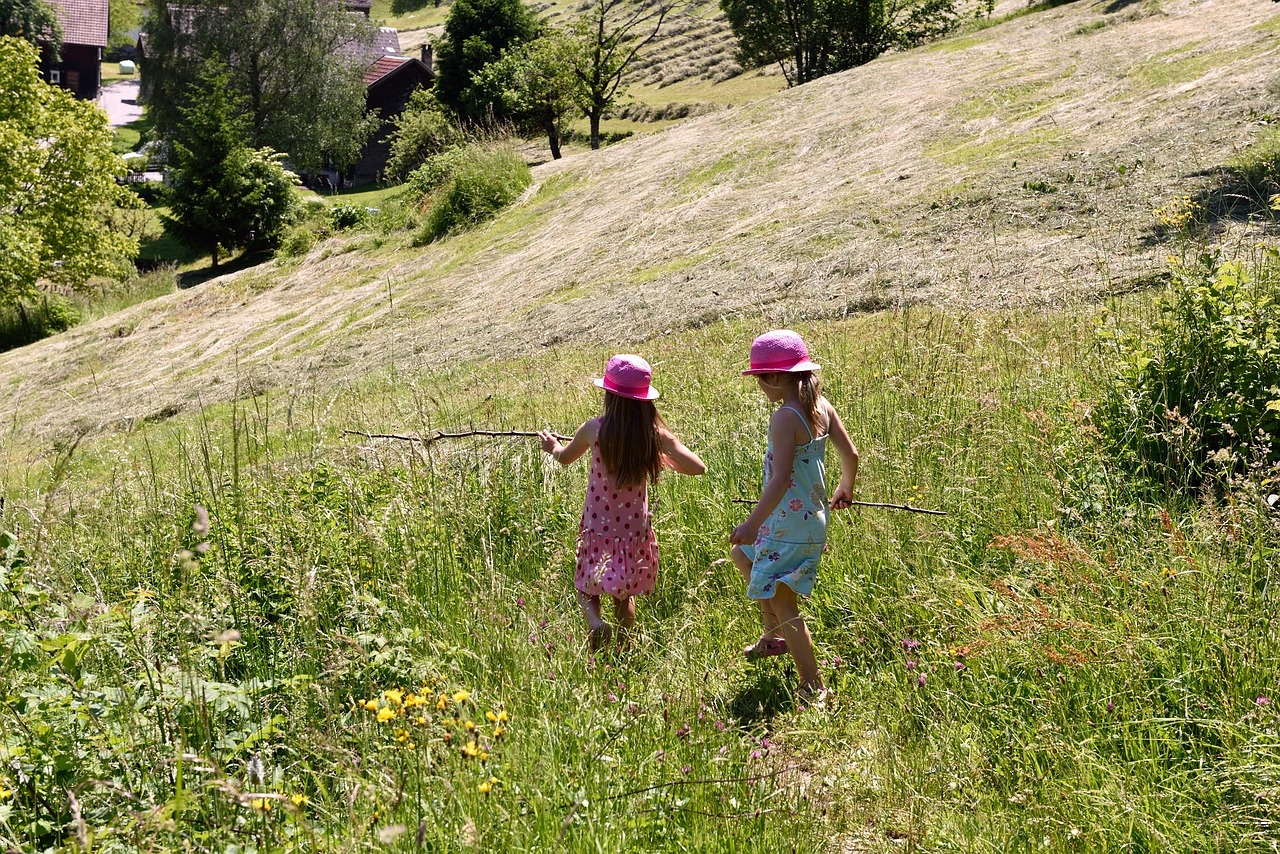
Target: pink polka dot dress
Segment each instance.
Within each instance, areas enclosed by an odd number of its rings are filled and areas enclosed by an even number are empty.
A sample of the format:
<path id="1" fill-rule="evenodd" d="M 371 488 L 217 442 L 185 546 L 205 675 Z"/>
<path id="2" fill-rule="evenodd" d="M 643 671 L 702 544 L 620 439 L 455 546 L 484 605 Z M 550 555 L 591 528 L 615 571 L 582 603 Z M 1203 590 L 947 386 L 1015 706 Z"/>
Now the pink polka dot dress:
<path id="1" fill-rule="evenodd" d="M 591 449 L 592 460 L 584 509 L 579 531 L 575 587 L 588 596 L 608 595 L 620 599 L 637 595 L 649 595 L 654 589 L 659 559 L 658 547 L 647 503 L 647 480 L 636 487 L 623 489 L 616 486 L 604 465 L 597 441 Z"/>

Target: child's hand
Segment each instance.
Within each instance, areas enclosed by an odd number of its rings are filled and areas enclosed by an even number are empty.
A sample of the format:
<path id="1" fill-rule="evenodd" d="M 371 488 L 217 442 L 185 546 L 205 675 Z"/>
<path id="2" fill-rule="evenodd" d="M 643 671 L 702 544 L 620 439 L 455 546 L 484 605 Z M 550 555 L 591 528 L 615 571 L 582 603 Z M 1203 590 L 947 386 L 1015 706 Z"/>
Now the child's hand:
<path id="1" fill-rule="evenodd" d="M 850 507 L 853 499 L 852 494 L 852 488 L 844 484 L 840 484 L 833 493 L 830 503 L 831 508 L 835 510 L 846 509 Z"/>
<path id="2" fill-rule="evenodd" d="M 541 443 L 542 449 L 547 453 L 554 456 L 556 450 L 559 446 L 559 441 L 547 430 L 539 430 L 538 433 Z"/>
<path id="3" fill-rule="evenodd" d="M 759 530 L 759 525 L 752 525 L 748 522 L 744 522 L 735 528 L 730 537 L 730 543 L 736 545 L 750 545 L 754 544 L 757 538 Z"/>

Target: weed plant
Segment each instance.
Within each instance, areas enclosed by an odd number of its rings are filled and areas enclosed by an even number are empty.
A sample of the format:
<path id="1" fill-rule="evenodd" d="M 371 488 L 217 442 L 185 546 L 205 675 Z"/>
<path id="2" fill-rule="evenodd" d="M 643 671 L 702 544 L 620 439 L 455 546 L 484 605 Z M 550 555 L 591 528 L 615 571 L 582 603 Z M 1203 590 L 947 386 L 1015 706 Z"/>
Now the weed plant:
<path id="1" fill-rule="evenodd" d="M 609 353 L 599 348 L 561 349 L 523 360 L 392 371 L 340 391 L 254 396 L 124 434 L 23 457 L 15 436 L 2 441 L 5 538 L 1 544 L 0 842 L 19 850 L 700 850 L 1226 851 L 1264 848 L 1274 839 L 1280 766 L 1273 575 L 1280 530 L 1260 491 L 1197 499 L 1135 487 L 1091 428 L 1091 390 L 1102 373 L 1088 315 L 954 315 L 910 310 L 830 323 L 793 321 L 824 365 L 823 382 L 864 455 L 860 498 L 943 508 L 945 518 L 876 510 L 838 514 L 807 614 L 834 697 L 824 710 L 794 700 L 795 677 L 784 658 L 748 666 L 740 651 L 759 631 L 725 541 L 758 488 L 767 405 L 738 374 L 753 335 L 777 321 L 717 324 L 636 345 L 654 363 L 665 417 L 709 465 L 705 478 L 664 478 L 653 492 L 662 563 L 657 593 L 643 601 L 631 643 L 589 657 L 572 592 L 573 545 L 586 477 L 582 466 L 561 470 L 529 440 L 460 440 L 431 446 L 341 436 L 342 428 L 401 433 L 467 425 L 573 428 L 601 405 L 591 383 Z"/>
<path id="2" fill-rule="evenodd" d="M 413 192 L 421 195 L 426 213 L 425 222 L 414 237 L 414 245 L 422 245 L 489 220 L 511 203 L 532 183 L 532 174 L 525 160 L 516 150 L 501 144 L 471 144 L 433 157 L 411 174 L 407 183 Z"/>

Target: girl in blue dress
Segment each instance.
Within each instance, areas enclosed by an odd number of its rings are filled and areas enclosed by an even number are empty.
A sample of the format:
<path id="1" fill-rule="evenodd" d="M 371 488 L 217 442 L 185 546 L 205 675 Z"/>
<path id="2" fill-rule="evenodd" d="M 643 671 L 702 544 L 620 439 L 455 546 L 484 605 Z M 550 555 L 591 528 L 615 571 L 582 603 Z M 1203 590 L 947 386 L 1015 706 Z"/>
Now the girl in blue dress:
<path id="1" fill-rule="evenodd" d="M 809 359 L 808 349 L 799 335 L 789 330 L 775 330 L 757 338 L 752 344 L 750 366 L 742 375 L 755 376 L 762 393 L 777 407 L 770 420 L 768 444 L 764 461 L 764 490 L 749 517 L 731 533 L 732 558 L 748 582 L 747 595 L 759 605 L 765 629 L 761 637 L 743 653 L 750 660 L 790 652 L 796 664 L 802 694 L 820 697 L 825 690 L 813 649 L 811 636 L 798 607 L 797 597 L 811 594 L 826 538 L 829 509 L 843 509 L 851 504 L 860 458 L 833 406 L 820 394 L 820 382 L 814 372 L 821 367 Z M 828 503 L 824 452 L 829 439 L 841 458 L 841 478 Z"/>

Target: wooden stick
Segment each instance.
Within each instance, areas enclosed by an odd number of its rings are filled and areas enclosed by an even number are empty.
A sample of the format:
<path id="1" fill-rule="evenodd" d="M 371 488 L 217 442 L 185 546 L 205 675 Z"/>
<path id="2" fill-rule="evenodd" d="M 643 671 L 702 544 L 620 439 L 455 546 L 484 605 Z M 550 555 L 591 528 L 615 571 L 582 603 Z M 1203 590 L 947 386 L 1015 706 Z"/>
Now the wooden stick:
<path id="1" fill-rule="evenodd" d="M 934 510 L 915 507 L 911 505 L 875 502 L 857 501 L 850 501 L 849 505 L 880 508 L 895 509 L 911 512 L 932 515 L 947 515 L 946 511 Z M 732 501 L 736 504 L 755 504 L 757 500 L 751 499 L 739 498 Z"/>
<path id="2" fill-rule="evenodd" d="M 500 431 L 477 429 L 471 429 L 457 432 L 447 432 L 438 430 L 427 438 L 415 435 L 375 433 L 353 430 L 343 430 L 344 435 L 357 435 L 372 439 L 391 439 L 403 441 L 417 442 L 427 446 L 443 439 L 461 438 L 471 436 L 501 437 L 506 436 L 529 437 L 535 437 L 539 435 L 537 431 L 512 430 Z M 552 436 L 559 441 L 565 441 L 573 438 L 553 433 Z"/>

